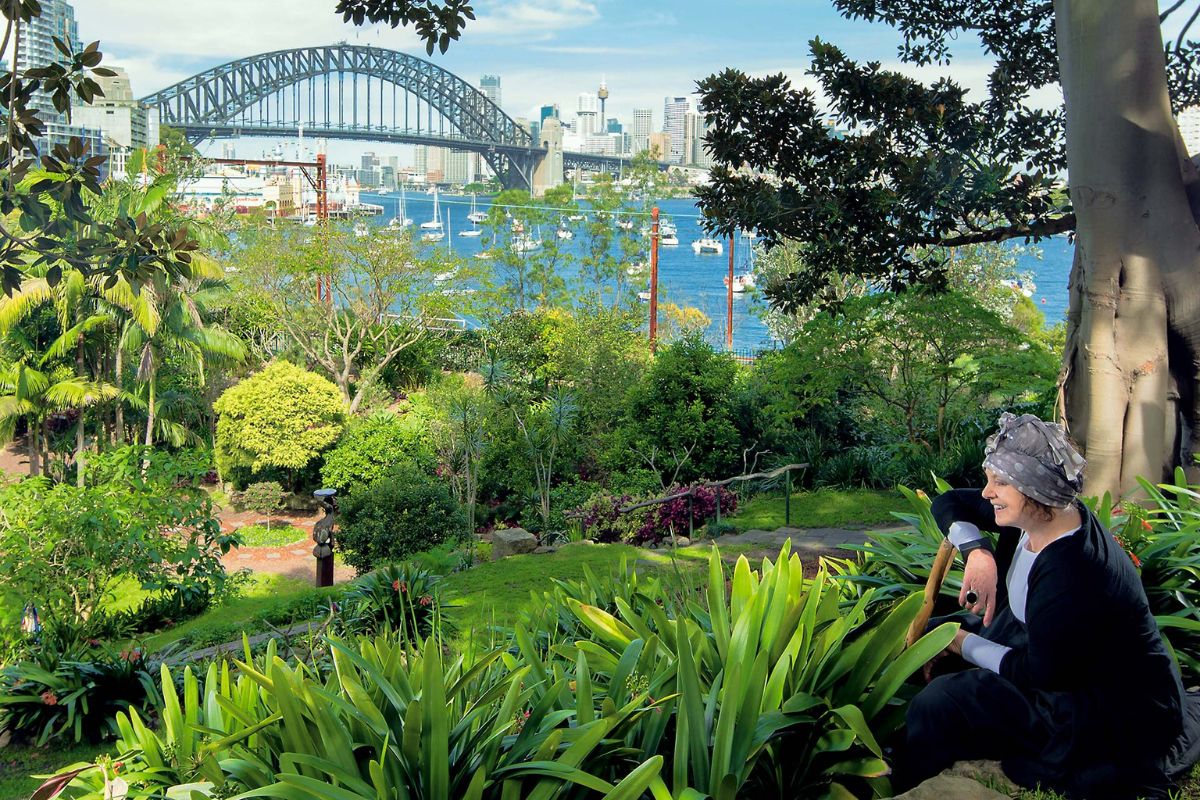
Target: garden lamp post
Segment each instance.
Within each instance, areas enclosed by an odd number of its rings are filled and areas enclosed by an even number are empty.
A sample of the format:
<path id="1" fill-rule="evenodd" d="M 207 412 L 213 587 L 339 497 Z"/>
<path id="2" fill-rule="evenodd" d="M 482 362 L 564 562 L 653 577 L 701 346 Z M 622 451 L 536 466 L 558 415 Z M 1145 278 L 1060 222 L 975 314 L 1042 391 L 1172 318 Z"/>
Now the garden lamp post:
<path id="1" fill-rule="evenodd" d="M 320 501 L 325 514 L 314 526 L 313 537 L 315 544 L 313 555 L 317 558 L 315 584 L 318 588 L 332 586 L 334 581 L 333 534 L 337 489 L 322 488 L 314 492 L 314 496 Z"/>

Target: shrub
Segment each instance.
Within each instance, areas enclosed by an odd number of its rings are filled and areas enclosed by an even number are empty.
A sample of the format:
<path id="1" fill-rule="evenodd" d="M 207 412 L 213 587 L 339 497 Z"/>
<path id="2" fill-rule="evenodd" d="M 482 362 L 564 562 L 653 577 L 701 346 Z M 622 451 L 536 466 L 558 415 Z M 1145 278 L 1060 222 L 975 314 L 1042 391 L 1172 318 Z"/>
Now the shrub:
<path id="1" fill-rule="evenodd" d="M 115 731 L 112 716 L 132 706 L 144 709 L 157 695 L 154 677 L 141 648 L 119 650 L 97 643 L 81 643 L 64 651 L 45 645 L 36 649 L 32 658 L 0 669 L 0 731 L 8 731 L 18 740 L 43 745 L 53 739 L 70 735 L 74 741 L 97 741 Z"/>
<path id="2" fill-rule="evenodd" d="M 339 532 L 335 544 L 345 554 L 345 560 L 361 574 L 379 565 L 405 560 L 413 554 L 461 537 L 468 531 L 465 514 L 445 484 L 431 477 L 407 468 L 395 468 L 367 487 L 355 491 L 341 504 Z"/>
<path id="3" fill-rule="evenodd" d="M 722 515 L 732 514 L 737 509 L 737 495 L 725 488 L 700 484 L 689 487 L 672 486 L 662 494 L 654 493 L 656 498 L 691 490 L 691 527 L 689 527 L 689 500 L 685 497 L 623 513 L 619 510 L 652 498 L 600 493 L 572 511 L 570 517 L 579 521 L 586 537 L 599 542 L 627 542 L 641 545 L 654 543 L 672 536 L 686 536 L 703 526 L 708 519 L 716 517 L 718 501 Z"/>
<path id="4" fill-rule="evenodd" d="M 283 499 L 283 487 L 276 481 L 266 481 L 250 484 L 242 494 L 242 504 L 249 510 L 266 515 L 266 529 L 269 534 L 271 528 L 271 515 L 282 507 Z"/>
<path id="5" fill-rule="evenodd" d="M 387 565 L 357 579 L 344 597 L 340 618 L 346 631 L 358 634 L 374 634 L 384 632 L 396 632 L 402 640 L 418 643 L 438 631 L 443 638 L 450 632 L 441 616 L 437 576 L 418 567 L 406 563 L 395 565 Z"/>
<path id="6" fill-rule="evenodd" d="M 16 600 L 16 610 L 31 602 L 39 611 L 43 624 L 71 622 L 76 625 L 93 619 L 121 579 L 132 576 L 148 591 L 178 593 L 181 606 L 191 608 L 204 605 L 223 590 L 226 574 L 219 558 L 231 548 L 234 538 L 221 533 L 210 498 L 198 484 L 201 465 L 178 461 L 167 454 L 130 447 L 91 457 L 86 486 L 52 485 L 44 479 L 32 479 L 0 487 L 0 578 L 0 594 Z M 143 476 L 142 462 L 150 460 Z"/>
<path id="7" fill-rule="evenodd" d="M 729 475 L 740 461 L 739 436 L 733 418 L 733 403 L 738 372 L 737 363 L 726 354 L 718 353 L 698 335 L 689 335 L 673 343 L 659 354 L 643 377 L 629 392 L 619 437 L 624 449 L 625 467 L 651 465 L 664 483 L 693 480 L 703 475 Z"/>
<path id="8" fill-rule="evenodd" d="M 419 470 L 431 473 L 436 465 L 424 426 L 413 414 L 399 416 L 389 412 L 379 412 L 364 419 L 353 422 L 345 430 L 335 447 L 326 453 L 321 471 L 321 478 L 324 486 L 338 489 L 344 496 L 355 487 L 368 485 L 397 465 L 408 464 Z"/>
<path id="9" fill-rule="evenodd" d="M 219 416 L 215 448 L 216 461 L 221 474 L 227 477 L 238 468 L 256 473 L 271 467 L 292 471 L 303 469 L 324 450 L 334 443 L 341 431 L 344 415 L 343 398 L 337 387 L 321 376 L 284 361 L 277 361 L 224 392 L 213 406 Z"/>

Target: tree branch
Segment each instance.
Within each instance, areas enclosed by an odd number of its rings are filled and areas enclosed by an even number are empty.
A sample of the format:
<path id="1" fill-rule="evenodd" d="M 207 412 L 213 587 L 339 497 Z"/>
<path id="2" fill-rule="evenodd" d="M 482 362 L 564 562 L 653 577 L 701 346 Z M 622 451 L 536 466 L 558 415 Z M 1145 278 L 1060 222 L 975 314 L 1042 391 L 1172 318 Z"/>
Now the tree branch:
<path id="1" fill-rule="evenodd" d="M 954 247 L 975 244 L 1005 241 L 1016 238 L 1041 238 L 1072 231 L 1076 228 L 1076 218 L 1073 213 L 1029 224 L 1016 225 L 1005 227 L 984 229 L 967 233 L 959 233 L 943 236 L 922 237 L 913 243 L 920 246 Z"/>

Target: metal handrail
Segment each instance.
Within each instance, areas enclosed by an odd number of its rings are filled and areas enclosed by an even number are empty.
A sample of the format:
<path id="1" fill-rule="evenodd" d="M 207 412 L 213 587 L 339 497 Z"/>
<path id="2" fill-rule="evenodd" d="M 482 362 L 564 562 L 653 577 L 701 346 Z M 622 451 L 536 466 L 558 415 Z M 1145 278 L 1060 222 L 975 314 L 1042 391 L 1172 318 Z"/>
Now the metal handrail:
<path id="1" fill-rule="evenodd" d="M 759 479 L 765 480 L 775 478 L 782 474 L 784 478 L 785 488 L 785 526 L 790 524 L 791 471 L 809 468 L 809 463 L 796 463 L 779 467 L 770 471 L 739 475 L 719 481 L 698 483 L 681 492 L 666 496 L 645 501 L 626 507 L 620 507 L 616 510 L 622 514 L 686 497 L 688 501 L 688 534 L 691 539 L 694 530 L 693 517 L 694 491 L 699 488 L 719 488 L 733 483 Z M 716 521 L 719 527 L 721 514 L 719 492 L 716 504 Z"/>

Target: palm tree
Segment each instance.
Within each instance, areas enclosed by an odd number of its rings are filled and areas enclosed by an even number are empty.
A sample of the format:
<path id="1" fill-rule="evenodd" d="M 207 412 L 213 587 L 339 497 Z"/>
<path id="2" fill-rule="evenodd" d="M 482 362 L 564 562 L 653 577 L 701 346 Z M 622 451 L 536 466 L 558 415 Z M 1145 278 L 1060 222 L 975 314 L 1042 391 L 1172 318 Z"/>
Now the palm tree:
<path id="1" fill-rule="evenodd" d="M 118 393 L 117 388 L 107 383 L 82 379 L 61 368 L 49 373 L 40 371 L 24 362 L 19 362 L 0 371 L 0 417 L 0 434 L 6 441 L 11 439 L 17 421 L 22 418 L 26 420 L 28 431 L 29 474 L 34 477 L 43 473 L 43 460 L 42 453 L 46 422 L 52 413 L 70 408 L 82 409 L 115 398 Z M 78 463 L 78 469 L 82 474 L 83 463 Z"/>
<path id="2" fill-rule="evenodd" d="M 193 263 L 195 278 L 187 281 L 161 280 L 142 286 L 137 302 L 146 306 L 148 313 L 130 315 L 121 334 L 121 351 L 135 356 L 138 362 L 137 379 L 147 385 L 147 396 L 143 402 L 147 418 L 143 443 L 148 447 L 154 445 L 158 406 L 158 373 L 164 357 L 169 352 L 181 358 L 194 369 L 204 384 L 206 364 L 212 360 L 238 362 L 245 358 L 246 348 L 240 338 L 216 325 L 205 323 L 205 310 L 228 290 L 217 264 L 205 258 L 196 258 Z"/>

